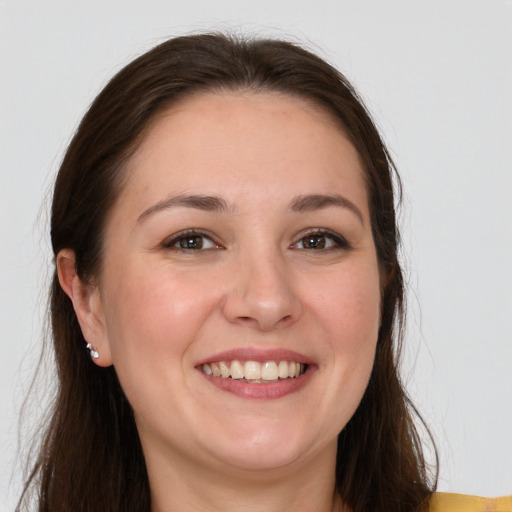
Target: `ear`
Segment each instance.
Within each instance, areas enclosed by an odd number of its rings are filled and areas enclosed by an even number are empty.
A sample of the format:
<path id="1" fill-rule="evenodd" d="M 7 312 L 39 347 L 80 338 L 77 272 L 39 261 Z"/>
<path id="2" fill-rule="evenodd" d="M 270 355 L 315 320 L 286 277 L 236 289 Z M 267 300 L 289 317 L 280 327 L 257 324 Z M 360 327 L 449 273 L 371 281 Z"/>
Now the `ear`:
<path id="1" fill-rule="evenodd" d="M 112 365 L 112 359 L 99 289 L 96 284 L 84 282 L 78 275 L 76 271 L 76 261 L 74 251 L 67 249 L 62 249 L 57 256 L 57 271 L 60 285 L 72 302 L 84 339 L 93 346 L 94 350 L 99 351 L 99 358 L 93 360 L 96 365 L 104 367 Z"/>

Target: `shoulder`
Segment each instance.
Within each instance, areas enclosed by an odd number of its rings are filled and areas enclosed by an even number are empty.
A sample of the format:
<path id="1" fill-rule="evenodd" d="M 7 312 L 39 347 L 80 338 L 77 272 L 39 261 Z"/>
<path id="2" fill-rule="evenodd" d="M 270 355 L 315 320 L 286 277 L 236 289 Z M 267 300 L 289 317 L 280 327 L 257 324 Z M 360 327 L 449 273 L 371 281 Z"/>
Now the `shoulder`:
<path id="1" fill-rule="evenodd" d="M 429 512 L 512 512 L 512 496 L 508 496 L 497 498 L 490 498 L 450 493 L 435 493 L 430 500 Z"/>

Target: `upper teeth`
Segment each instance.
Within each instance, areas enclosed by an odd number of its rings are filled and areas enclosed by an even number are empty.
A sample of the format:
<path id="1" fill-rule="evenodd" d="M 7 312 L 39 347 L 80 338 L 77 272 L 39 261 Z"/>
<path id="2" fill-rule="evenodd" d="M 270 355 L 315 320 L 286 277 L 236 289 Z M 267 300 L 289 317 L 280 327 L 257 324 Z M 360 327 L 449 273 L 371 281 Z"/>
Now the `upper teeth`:
<path id="1" fill-rule="evenodd" d="M 280 379 L 297 377 L 304 373 L 305 366 L 303 363 L 287 361 L 267 361 L 262 363 L 255 361 L 246 361 L 244 364 L 237 360 L 231 361 L 221 361 L 202 364 L 202 370 L 205 374 L 217 377 L 239 379 L 269 381 L 273 381 Z"/>

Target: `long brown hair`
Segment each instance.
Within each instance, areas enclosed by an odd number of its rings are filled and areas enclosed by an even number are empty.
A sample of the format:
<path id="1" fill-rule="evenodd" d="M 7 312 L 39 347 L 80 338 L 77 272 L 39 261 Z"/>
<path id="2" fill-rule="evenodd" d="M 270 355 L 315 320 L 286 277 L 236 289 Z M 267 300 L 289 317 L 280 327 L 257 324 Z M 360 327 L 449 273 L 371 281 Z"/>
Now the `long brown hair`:
<path id="1" fill-rule="evenodd" d="M 394 183 L 400 188 L 400 181 L 387 151 L 365 107 L 345 77 L 319 57 L 294 44 L 276 40 L 241 39 L 220 34 L 203 34 L 170 39 L 133 61 L 113 78 L 95 100 L 84 117 L 65 155 L 56 181 L 51 214 L 51 238 L 54 254 L 65 248 L 75 251 L 77 274 L 85 281 L 98 274 L 102 261 L 103 233 L 107 217 L 123 186 L 125 164 L 157 115 L 173 103 L 195 92 L 230 90 L 278 91 L 308 99 L 331 113 L 339 122 L 359 153 L 366 173 L 372 229 L 382 277 L 382 318 L 374 365 L 368 387 L 356 412 L 339 436 L 336 475 L 337 490 L 345 503 L 355 512 L 366 510 L 387 512 L 420 510 L 428 500 L 436 481 L 429 482 L 429 474 L 414 421 L 415 411 L 408 399 L 397 371 L 404 310 L 402 273 L 397 257 L 399 234 L 396 226 Z M 51 288 L 51 323 L 59 384 L 46 434 L 19 506 L 20 511 L 31 492 L 37 492 L 38 511 L 148 512 L 150 508 L 149 485 L 143 456 L 131 408 L 124 395 L 113 367 L 101 368 L 91 363 L 71 302 L 61 288 L 55 271 Z"/>

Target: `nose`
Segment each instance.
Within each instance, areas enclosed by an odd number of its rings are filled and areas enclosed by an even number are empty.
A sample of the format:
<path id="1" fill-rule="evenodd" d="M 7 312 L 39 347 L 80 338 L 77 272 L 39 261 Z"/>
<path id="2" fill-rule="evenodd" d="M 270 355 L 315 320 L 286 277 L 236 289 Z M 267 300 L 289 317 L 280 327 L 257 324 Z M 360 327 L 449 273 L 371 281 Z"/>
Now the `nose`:
<path id="1" fill-rule="evenodd" d="M 288 326 L 296 322 L 300 316 L 302 309 L 300 300 L 293 286 L 293 280 L 290 270 L 286 268 L 286 264 L 277 255 L 257 258 L 253 257 L 237 263 L 237 267 L 233 273 L 229 291 L 223 305 L 223 312 L 227 320 L 232 323 L 250 326 L 262 331 L 270 331 Z"/>

